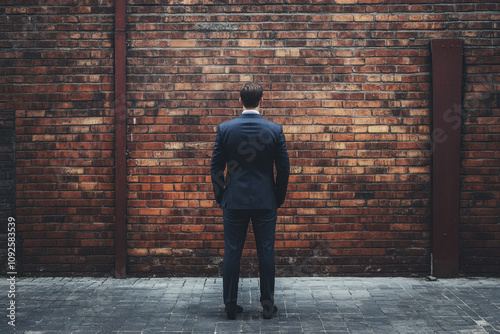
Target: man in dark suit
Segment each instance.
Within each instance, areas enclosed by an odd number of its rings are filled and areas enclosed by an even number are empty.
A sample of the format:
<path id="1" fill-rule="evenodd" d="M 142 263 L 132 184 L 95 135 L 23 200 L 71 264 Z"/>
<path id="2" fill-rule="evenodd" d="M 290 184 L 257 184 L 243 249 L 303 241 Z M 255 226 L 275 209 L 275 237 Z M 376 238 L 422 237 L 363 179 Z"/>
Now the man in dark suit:
<path id="1" fill-rule="evenodd" d="M 274 255 L 274 246 L 277 209 L 284 203 L 290 170 L 289 160 L 282 126 L 264 119 L 259 113 L 263 90 L 257 83 L 247 83 L 240 90 L 240 102 L 243 107 L 243 112 L 239 117 L 219 125 L 211 163 L 211 175 L 216 202 L 223 208 L 225 248 L 223 267 L 223 297 L 228 319 L 234 319 L 237 313 L 244 311 L 237 303 L 240 262 L 249 222 L 251 219 L 254 233 L 259 262 L 260 288 L 260 297 L 264 318 L 270 319 L 277 309 L 274 303 L 275 270 Z M 273 170 L 276 166 L 276 180 Z M 223 173 L 227 166 L 226 176 Z"/>

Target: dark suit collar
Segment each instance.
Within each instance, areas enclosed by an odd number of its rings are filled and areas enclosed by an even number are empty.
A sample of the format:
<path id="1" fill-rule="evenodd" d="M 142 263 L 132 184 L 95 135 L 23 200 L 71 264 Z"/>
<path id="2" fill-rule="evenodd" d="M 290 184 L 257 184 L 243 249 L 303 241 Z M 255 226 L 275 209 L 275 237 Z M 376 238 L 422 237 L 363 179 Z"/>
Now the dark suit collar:
<path id="1" fill-rule="evenodd" d="M 258 114 L 246 113 L 248 114 L 240 114 L 239 117 L 248 118 L 262 118 L 262 115 Z"/>

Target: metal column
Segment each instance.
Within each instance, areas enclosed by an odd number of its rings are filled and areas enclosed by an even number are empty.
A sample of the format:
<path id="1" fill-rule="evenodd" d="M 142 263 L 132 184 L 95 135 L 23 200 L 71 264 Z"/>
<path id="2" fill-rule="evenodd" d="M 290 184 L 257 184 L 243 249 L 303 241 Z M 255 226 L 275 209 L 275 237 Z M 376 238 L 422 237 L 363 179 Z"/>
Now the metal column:
<path id="1" fill-rule="evenodd" d="M 432 59 L 432 118 L 433 124 L 432 139 L 433 147 L 432 182 L 433 190 L 432 194 L 433 218 L 432 250 L 433 254 L 433 275 L 437 277 L 458 277 L 459 241 L 459 187 L 460 165 L 460 134 L 462 118 L 461 106 L 462 72 L 462 40 L 433 40 L 431 45 Z"/>
<path id="2" fill-rule="evenodd" d="M 126 170 L 127 166 L 126 153 L 126 51 L 126 0 L 116 0 L 115 5 L 115 42 L 114 46 L 115 68 L 115 166 L 115 278 L 126 278 L 126 236 L 127 186 L 127 175 Z"/>

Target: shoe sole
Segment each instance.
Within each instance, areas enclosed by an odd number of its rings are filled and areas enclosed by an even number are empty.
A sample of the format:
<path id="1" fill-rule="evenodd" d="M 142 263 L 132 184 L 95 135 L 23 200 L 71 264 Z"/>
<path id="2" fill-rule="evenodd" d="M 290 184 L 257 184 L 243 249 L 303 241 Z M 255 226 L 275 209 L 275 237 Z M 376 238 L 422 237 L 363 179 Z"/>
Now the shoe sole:
<path id="1" fill-rule="evenodd" d="M 274 306 L 271 313 L 271 310 L 268 311 L 264 310 L 263 313 L 263 318 L 266 319 L 271 319 L 274 314 L 277 313 L 277 308 L 278 307 Z"/>
<path id="2" fill-rule="evenodd" d="M 237 308 L 236 309 L 229 312 L 227 312 L 227 318 L 230 320 L 235 320 L 237 314 L 241 314 L 243 312 L 243 308 L 241 306 L 237 306 Z"/>

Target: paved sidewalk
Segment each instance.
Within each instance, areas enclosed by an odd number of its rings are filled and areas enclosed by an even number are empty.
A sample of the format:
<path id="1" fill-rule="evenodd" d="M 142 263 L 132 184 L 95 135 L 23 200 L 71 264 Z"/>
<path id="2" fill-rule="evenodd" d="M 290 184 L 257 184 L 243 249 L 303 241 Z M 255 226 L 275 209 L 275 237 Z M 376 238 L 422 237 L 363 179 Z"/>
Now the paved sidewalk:
<path id="1" fill-rule="evenodd" d="M 16 301 L 15 333 L 231 333 L 382 333 L 386 334 L 397 333 L 500 333 L 500 278 L 438 280 L 433 282 L 418 278 L 277 278 L 275 297 L 279 310 L 277 316 L 270 320 L 263 320 L 259 303 L 258 278 L 240 279 L 240 295 L 239 302 L 244 308 L 244 313 L 232 321 L 226 319 L 222 302 L 222 278 L 131 278 L 122 280 L 109 278 L 17 278 L 15 283 L 16 299 L 7 297 L 10 286 L 6 278 L 1 279 L 0 288 L 2 292 L 0 296 L 1 314 L 0 333 L 14 333 L 6 313 L 11 299 Z"/>

